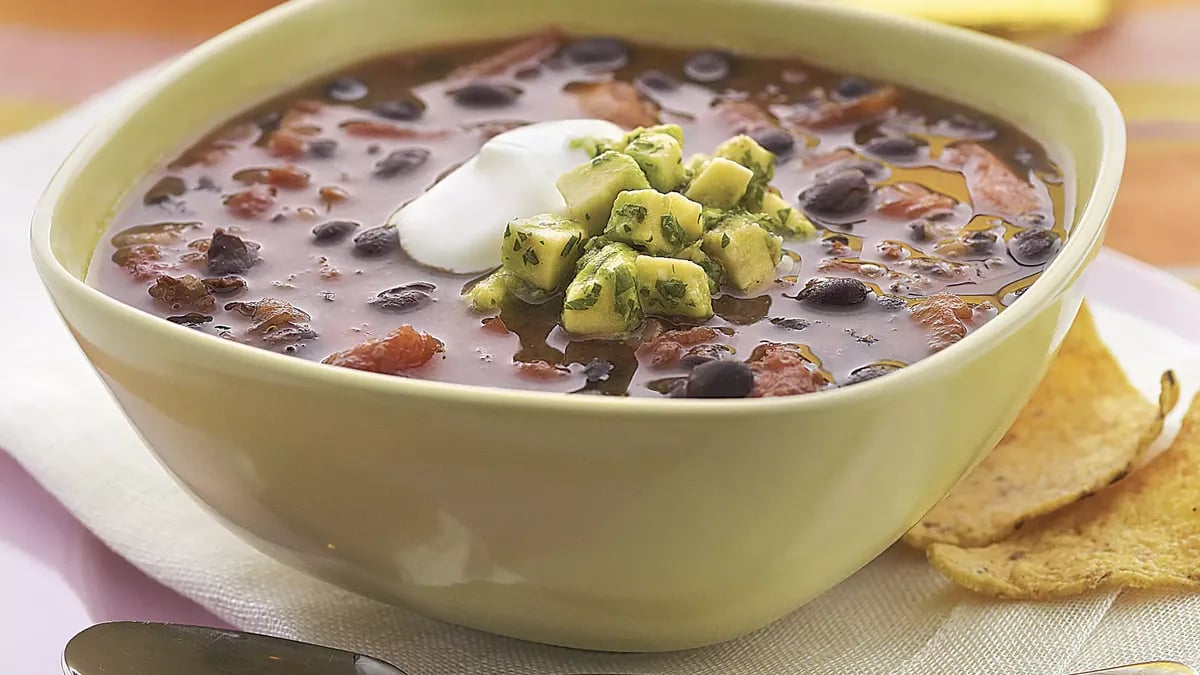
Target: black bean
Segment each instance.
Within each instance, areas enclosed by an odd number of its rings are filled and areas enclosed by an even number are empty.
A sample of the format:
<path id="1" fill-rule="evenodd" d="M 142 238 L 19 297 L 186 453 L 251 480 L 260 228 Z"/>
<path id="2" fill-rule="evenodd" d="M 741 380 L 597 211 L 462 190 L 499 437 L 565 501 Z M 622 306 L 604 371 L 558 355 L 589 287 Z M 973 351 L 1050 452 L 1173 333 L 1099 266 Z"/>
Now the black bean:
<path id="1" fill-rule="evenodd" d="M 319 224 L 313 228 L 312 233 L 315 241 L 321 243 L 331 243 L 339 241 L 345 237 L 360 226 L 359 222 L 340 220 L 335 220 Z"/>
<path id="2" fill-rule="evenodd" d="M 682 354 L 679 360 L 680 364 L 686 367 L 695 367 L 705 363 L 720 360 L 726 358 L 733 353 L 733 349 L 727 345 L 717 344 L 702 344 L 691 347 Z"/>
<path id="3" fill-rule="evenodd" d="M 995 137 L 998 132 L 995 126 L 985 120 L 956 113 L 950 117 L 940 120 L 933 125 L 931 129 L 935 134 L 949 137 L 980 140 L 985 140 Z"/>
<path id="4" fill-rule="evenodd" d="M 219 295 L 227 295 L 247 288 L 247 283 L 245 279 L 239 276 L 233 275 L 227 275 L 216 277 L 208 277 L 201 280 L 211 293 Z"/>
<path id="5" fill-rule="evenodd" d="M 160 180 L 146 192 L 143 198 L 144 205 L 159 205 L 169 201 L 173 198 L 183 195 L 187 190 L 185 182 L 181 178 L 174 176 L 166 176 Z"/>
<path id="6" fill-rule="evenodd" d="M 338 146 L 338 141 L 331 139 L 316 139 L 308 143 L 308 151 L 311 156 L 318 158 L 325 159 L 333 157 L 336 153 Z"/>
<path id="7" fill-rule="evenodd" d="M 482 81 L 470 83 L 461 88 L 450 92 L 455 102 L 465 107 L 489 108 L 505 106 L 513 104 L 523 92 L 520 88 L 511 85 Z"/>
<path id="8" fill-rule="evenodd" d="M 600 359 L 593 359 L 583 368 L 583 374 L 588 382 L 603 382 L 608 380 L 612 371 L 614 368 L 614 364 L 608 361 Z"/>
<path id="9" fill-rule="evenodd" d="M 743 398 L 749 395 L 754 386 L 754 375 L 749 366 L 740 361 L 723 359 L 701 364 L 693 369 L 687 380 L 686 396 L 692 398 Z"/>
<path id="10" fill-rule="evenodd" d="M 198 180 L 194 189 L 204 191 L 219 191 L 220 189 L 210 177 L 206 176 L 201 176 Z"/>
<path id="11" fill-rule="evenodd" d="M 219 227 L 213 233 L 207 254 L 207 267 L 210 272 L 217 275 L 228 274 L 240 274 L 245 272 L 259 261 L 258 251 L 260 247 L 257 243 L 244 241 L 239 237 L 227 233 Z"/>
<path id="12" fill-rule="evenodd" d="M 960 240 L 968 249 L 971 253 L 982 254 L 991 251 L 999 237 L 994 233 L 989 231 L 968 231 L 961 236 Z"/>
<path id="13" fill-rule="evenodd" d="M 915 241 L 920 242 L 926 242 L 931 241 L 934 237 L 935 227 L 927 220 L 923 219 L 920 219 L 909 222 L 906 226 L 910 233 L 911 238 Z"/>
<path id="14" fill-rule="evenodd" d="M 785 156 L 793 150 L 795 144 L 795 140 L 791 133 L 777 126 L 763 126 L 750 130 L 747 134 L 765 149 L 778 156 Z"/>
<path id="15" fill-rule="evenodd" d="M 804 330 L 813 324 L 810 321 L 800 318 L 777 317 L 773 317 L 768 321 L 774 325 L 789 330 Z"/>
<path id="16" fill-rule="evenodd" d="M 627 64 L 629 53 L 628 47 L 621 41 L 609 38 L 591 38 L 573 42 L 564 48 L 564 53 L 567 59 L 574 64 L 597 70 L 616 70 Z"/>
<path id="17" fill-rule="evenodd" d="M 638 75 L 634 80 L 635 85 L 645 91 L 656 92 L 668 92 L 676 90 L 680 87 L 680 82 L 670 75 L 658 70 L 648 70 Z"/>
<path id="18" fill-rule="evenodd" d="M 864 149 L 870 153 L 885 159 L 900 160 L 912 159 L 916 155 L 921 143 L 915 138 L 908 136 L 887 135 L 873 138 L 864 145 Z"/>
<path id="19" fill-rule="evenodd" d="M 866 95 L 875 90 L 875 86 L 871 83 L 860 78 L 851 76 L 842 78 L 834 88 L 833 93 L 834 97 L 843 101 L 856 99 Z"/>
<path id="20" fill-rule="evenodd" d="M 1013 259 L 1019 264 L 1025 266 L 1034 266 L 1043 264 L 1051 258 L 1058 250 L 1060 243 L 1058 235 L 1048 230 L 1040 229 L 1029 229 L 1016 233 L 1008 243 L 1008 250 Z"/>
<path id="21" fill-rule="evenodd" d="M 847 386 L 863 382 L 880 377 L 900 369 L 896 366 L 887 364 L 870 364 L 852 371 L 849 376 L 842 384 L 842 386 Z"/>
<path id="22" fill-rule="evenodd" d="M 423 115 L 424 109 L 419 103 L 409 100 L 392 100 L 378 103 L 372 107 L 372 112 L 377 115 L 391 120 L 400 121 L 412 121 L 418 119 Z"/>
<path id="23" fill-rule="evenodd" d="M 366 147 L 366 153 L 369 155 L 375 155 L 379 153 L 382 149 L 381 145 L 377 143 L 372 143 Z"/>
<path id="24" fill-rule="evenodd" d="M 843 215 L 855 212 L 864 207 L 870 192 L 870 186 L 863 172 L 855 169 L 845 169 L 828 176 L 827 179 L 808 188 L 799 195 L 799 202 L 804 210 L 816 215 Z"/>
<path id="25" fill-rule="evenodd" d="M 730 74 L 732 66 L 730 57 L 726 53 L 715 51 L 702 51 L 691 56 L 685 61 L 683 68 L 685 75 L 691 79 L 703 83 L 715 83 L 725 78 Z"/>
<path id="26" fill-rule="evenodd" d="M 213 321 L 213 317 L 208 315 L 203 314 L 196 312 L 190 312 L 186 314 L 171 316 L 167 316 L 166 319 L 171 322 L 182 325 L 190 326 L 194 326 Z"/>
<path id="27" fill-rule="evenodd" d="M 399 242 L 397 234 L 393 228 L 388 226 L 382 226 L 365 230 L 354 238 L 354 249 L 357 254 L 368 256 L 379 255 L 398 248 Z"/>
<path id="28" fill-rule="evenodd" d="M 279 128 L 282 118 L 282 114 L 278 111 L 272 111 L 259 116 L 255 119 L 254 124 L 265 134 L 271 133 Z"/>
<path id="29" fill-rule="evenodd" d="M 335 101 L 346 103 L 358 101 L 366 97 L 369 91 L 367 85 L 361 81 L 350 77 L 339 77 L 330 82 L 325 91 L 327 97 Z"/>
<path id="30" fill-rule="evenodd" d="M 436 285 L 428 282 L 419 281 L 403 284 L 380 292 L 367 303 L 384 311 L 400 313 L 416 310 L 434 300 L 432 293 L 436 289 Z"/>
<path id="31" fill-rule="evenodd" d="M 383 158 L 375 163 L 373 173 L 376 177 L 389 178 L 411 171 L 425 163 L 429 158 L 431 153 L 428 149 L 420 147 L 411 147 L 393 151 Z"/>
<path id="32" fill-rule="evenodd" d="M 857 305 L 866 300 L 870 290 L 864 283 L 856 279 L 845 277 L 811 278 L 795 298 L 812 305 L 822 307 L 849 307 Z"/>

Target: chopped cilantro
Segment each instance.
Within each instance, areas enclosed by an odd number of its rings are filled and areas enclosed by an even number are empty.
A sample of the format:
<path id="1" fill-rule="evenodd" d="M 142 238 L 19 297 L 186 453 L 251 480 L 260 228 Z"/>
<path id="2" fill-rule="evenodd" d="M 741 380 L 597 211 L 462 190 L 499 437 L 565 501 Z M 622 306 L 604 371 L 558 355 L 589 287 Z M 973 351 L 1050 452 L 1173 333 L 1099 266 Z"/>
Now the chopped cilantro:
<path id="1" fill-rule="evenodd" d="M 595 305 L 599 299 L 603 287 L 597 283 L 593 283 L 589 289 L 587 295 L 565 302 L 563 308 L 573 311 L 583 311 L 589 309 Z"/>
<path id="2" fill-rule="evenodd" d="M 686 233 L 675 217 L 670 214 L 663 214 L 660 219 L 660 228 L 666 241 L 676 247 L 681 246 L 686 242 Z"/>
<path id="3" fill-rule="evenodd" d="M 683 300 L 686 295 L 687 289 L 687 284 L 681 280 L 675 279 L 664 279 L 655 282 L 655 288 L 662 299 L 667 303 L 673 306 L 677 305 Z"/>
<path id="4" fill-rule="evenodd" d="M 627 266 L 621 266 L 615 272 L 615 280 L 614 291 L 615 295 L 620 296 L 636 286 L 636 281 L 634 276 Z"/>
<path id="5" fill-rule="evenodd" d="M 572 251 L 581 240 L 580 234 L 573 234 L 568 240 L 560 253 L 560 257 L 568 257 Z"/>
<path id="6" fill-rule="evenodd" d="M 647 213 L 647 208 L 639 204 L 625 204 L 618 208 L 616 212 L 620 216 L 633 219 L 639 224 L 643 223 Z"/>

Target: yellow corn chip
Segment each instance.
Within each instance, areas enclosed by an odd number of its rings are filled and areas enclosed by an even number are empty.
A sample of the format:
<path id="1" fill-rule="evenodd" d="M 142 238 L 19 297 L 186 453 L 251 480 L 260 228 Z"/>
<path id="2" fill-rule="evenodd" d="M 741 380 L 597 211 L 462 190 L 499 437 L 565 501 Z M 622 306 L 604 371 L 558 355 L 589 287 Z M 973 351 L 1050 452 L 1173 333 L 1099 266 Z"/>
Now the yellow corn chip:
<path id="1" fill-rule="evenodd" d="M 1097 588 L 1200 588 L 1200 395 L 1194 399 L 1178 435 L 1171 447 L 1128 478 L 1094 496 L 1031 523 L 1009 539 L 983 548 L 962 548 L 946 544 L 935 544 L 926 551 L 931 564 L 954 582 L 981 593 L 1012 599 L 1047 599 L 1073 595 Z"/>
<path id="2" fill-rule="evenodd" d="M 1007 537 L 1026 520 L 1056 510 L 1120 479 L 1161 432 L 1164 417 L 1178 400 L 1178 386 L 1171 372 L 1164 373 L 1158 407 L 1145 400 L 1129 381 L 1100 338 L 1085 304 L 1036 392 L 996 448 L 905 536 L 906 543 L 922 549 L 936 542 L 972 547 L 986 545 Z"/>

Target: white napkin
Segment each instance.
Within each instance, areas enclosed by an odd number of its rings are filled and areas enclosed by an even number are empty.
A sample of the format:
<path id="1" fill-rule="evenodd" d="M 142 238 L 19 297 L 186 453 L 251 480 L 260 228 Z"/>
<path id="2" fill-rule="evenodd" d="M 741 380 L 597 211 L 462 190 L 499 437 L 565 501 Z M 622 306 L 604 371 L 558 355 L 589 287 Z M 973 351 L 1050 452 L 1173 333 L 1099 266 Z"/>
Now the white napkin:
<path id="1" fill-rule="evenodd" d="M 114 92 L 30 133 L 0 144 L 0 443 L 93 532 L 144 572 L 238 627 L 360 651 L 395 662 L 412 675 L 614 673 L 791 675 L 805 673 L 1026 673 L 1044 675 L 1165 657 L 1200 664 L 1200 596 L 1143 592 L 1103 593 L 1055 604 L 993 602 L 951 587 L 913 551 L 898 545 L 834 589 L 788 617 L 748 637 L 710 648 L 663 655 L 607 655 L 530 644 L 447 625 L 346 592 L 282 566 L 234 537 L 208 515 L 166 475 L 134 433 L 50 307 L 28 257 L 27 225 L 36 197 L 71 145 L 119 92 Z M 1132 317 L 1101 306 L 1095 308 L 1101 329 L 1140 387 L 1152 395 L 1163 366 L 1175 366 L 1189 397 L 1200 380 L 1200 354 L 1194 345 Z"/>

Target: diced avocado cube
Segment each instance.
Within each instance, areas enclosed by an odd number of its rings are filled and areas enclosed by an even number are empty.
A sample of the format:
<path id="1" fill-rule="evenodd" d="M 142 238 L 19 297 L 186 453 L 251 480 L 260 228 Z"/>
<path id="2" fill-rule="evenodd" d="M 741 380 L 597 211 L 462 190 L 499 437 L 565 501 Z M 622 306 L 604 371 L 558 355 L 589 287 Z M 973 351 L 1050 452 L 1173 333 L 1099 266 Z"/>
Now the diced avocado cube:
<path id="1" fill-rule="evenodd" d="M 583 150 L 590 158 L 594 158 L 607 151 L 620 151 L 624 148 L 625 140 L 614 140 L 606 138 L 594 137 L 579 137 L 570 141 L 569 147 Z"/>
<path id="2" fill-rule="evenodd" d="M 782 239 L 764 229 L 743 213 L 729 213 L 718 225 L 704 234 L 702 248 L 704 252 L 719 262 L 725 270 L 726 281 L 737 290 L 745 290 L 774 279 L 774 271 L 782 256 Z"/>
<path id="3" fill-rule="evenodd" d="M 514 279 L 511 273 L 502 268 L 475 283 L 472 287 L 463 293 L 463 297 L 473 310 L 482 312 L 498 310 L 508 295 L 511 283 Z"/>
<path id="4" fill-rule="evenodd" d="M 711 158 L 707 155 L 698 153 L 690 156 L 683 162 L 684 178 L 684 186 L 690 184 L 693 179 L 706 162 Z"/>
<path id="5" fill-rule="evenodd" d="M 678 259 L 639 255 L 636 260 L 636 271 L 642 310 L 647 314 L 655 314 L 665 316 L 679 316 L 695 319 L 709 319 L 713 314 L 708 277 L 700 266 L 692 262 Z"/>
<path id="6" fill-rule="evenodd" d="M 684 143 L 684 136 L 682 128 L 678 125 L 674 124 L 660 124 L 647 127 L 640 127 L 626 134 L 624 140 L 626 144 L 631 143 L 641 137 L 646 135 L 657 134 L 665 134 L 675 139 L 681 147 Z"/>
<path id="7" fill-rule="evenodd" d="M 629 332 L 641 322 L 642 314 L 636 282 L 636 252 L 625 244 L 611 243 L 601 248 L 590 251 L 581 259 L 578 273 L 567 288 L 563 304 L 562 323 L 565 330 L 576 335 L 617 335 Z"/>
<path id="8" fill-rule="evenodd" d="M 562 174 L 555 183 L 567 205 L 571 218 L 585 226 L 590 237 L 601 233 L 608 221 L 613 203 L 619 193 L 625 190 L 647 189 L 651 186 L 636 161 L 627 155 L 608 150 L 588 162 Z"/>
<path id="9" fill-rule="evenodd" d="M 708 207 L 723 209 L 730 208 L 739 203 L 755 175 L 753 171 L 729 159 L 717 157 L 707 161 L 694 176 L 684 193 L 688 197 Z"/>
<path id="10" fill-rule="evenodd" d="M 793 236 L 802 239 L 810 239 L 816 235 L 816 229 L 812 222 L 797 208 L 788 203 L 783 197 L 774 192 L 769 191 L 764 194 L 762 204 L 762 211 L 773 216 L 778 221 L 780 229 L 775 231 L 786 236 Z"/>
<path id="11" fill-rule="evenodd" d="M 587 237 L 586 229 L 578 222 L 550 214 L 544 214 L 531 217 L 515 219 L 505 226 L 501 248 L 502 266 L 516 277 L 540 289 L 551 290 L 558 288 L 574 270 L 575 264 L 583 252 L 583 245 Z"/>
<path id="12" fill-rule="evenodd" d="M 743 134 L 728 139 L 719 145 L 714 152 L 714 156 L 729 159 L 747 168 L 764 177 L 769 181 L 774 177 L 775 155 L 761 146 L 752 138 Z"/>
<path id="13" fill-rule="evenodd" d="M 653 188 L 661 192 L 668 192 L 679 187 L 684 182 L 684 172 L 682 162 L 682 143 L 672 136 L 664 133 L 645 133 L 638 136 L 626 145 L 624 152 L 635 160 Z"/>
<path id="14" fill-rule="evenodd" d="M 688 157 L 683 164 L 686 172 L 693 175 L 697 173 L 702 169 L 704 164 L 708 162 L 711 158 L 710 156 L 702 153 L 697 153 Z"/>
<path id="15" fill-rule="evenodd" d="M 763 196 L 767 185 L 774 175 L 775 155 L 761 146 L 749 136 L 739 135 L 727 140 L 718 146 L 714 156 L 731 160 L 753 171 L 754 177 L 749 183 L 740 203 L 742 207 L 750 211 L 760 211 Z"/>
<path id="16" fill-rule="evenodd" d="M 608 225 L 604 231 L 604 236 L 611 240 L 628 244 L 640 250 L 656 255 L 669 255 L 698 240 L 702 232 L 700 221 L 702 206 L 678 193 L 663 194 L 652 189 L 624 191 L 616 197 Z"/>
<path id="17" fill-rule="evenodd" d="M 698 241 L 671 256 L 675 258 L 692 262 L 702 268 L 708 278 L 708 287 L 711 294 L 716 294 L 724 280 L 724 270 L 720 263 L 702 251 L 703 241 Z"/>

